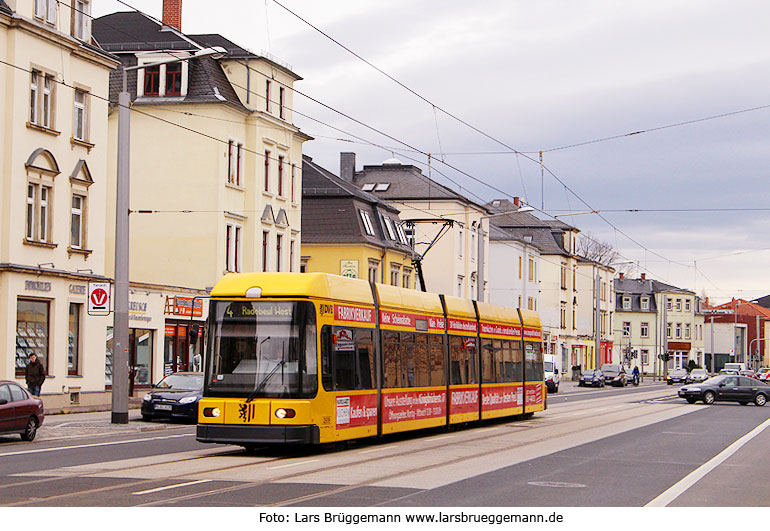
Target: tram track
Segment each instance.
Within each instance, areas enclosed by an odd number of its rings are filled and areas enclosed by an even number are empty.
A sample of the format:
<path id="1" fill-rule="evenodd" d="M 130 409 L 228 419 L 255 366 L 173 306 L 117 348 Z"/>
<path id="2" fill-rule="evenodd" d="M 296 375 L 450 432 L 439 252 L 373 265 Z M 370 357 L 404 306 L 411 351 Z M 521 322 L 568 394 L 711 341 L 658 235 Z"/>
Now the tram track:
<path id="1" fill-rule="evenodd" d="M 553 409 L 565 410 L 564 415 L 544 416 L 520 422 L 503 421 L 492 427 L 482 427 L 475 430 L 458 430 L 449 435 L 425 436 L 424 434 L 395 442 L 386 442 L 387 447 L 349 450 L 334 453 L 342 457 L 353 456 L 354 459 L 310 470 L 302 470 L 280 473 L 258 481 L 244 481 L 240 484 L 150 501 L 132 506 L 159 506 L 224 494 L 278 482 L 286 482 L 313 474 L 331 473 L 360 465 L 406 458 L 428 452 L 435 452 L 455 446 L 475 446 L 482 441 L 488 442 L 511 436 L 513 432 L 501 428 L 519 428 L 516 432 L 521 433 L 525 430 L 530 433 L 538 428 L 561 427 L 560 432 L 555 435 L 549 430 L 541 435 L 514 445 L 505 445 L 414 468 L 340 486 L 336 485 L 327 490 L 284 500 L 264 506 L 283 506 L 312 500 L 400 478 L 409 475 L 461 464 L 472 459 L 488 457 L 515 449 L 527 448 L 560 437 L 567 437 L 583 430 L 584 417 L 566 414 L 574 408 L 565 405 Z M 296 458 L 295 456 L 279 456 L 263 460 L 258 463 L 243 462 L 192 472 L 171 474 L 114 485 L 13 502 L 2 506 L 19 506 L 56 502 L 75 497 L 91 496 L 121 489 L 147 489 L 152 485 L 175 480 L 187 481 L 205 479 L 209 476 L 249 467 L 262 468 Z M 64 478 L 120 477 L 121 472 L 125 473 L 151 469 L 161 466 L 175 465 L 182 469 L 190 469 L 187 465 L 220 457 L 240 457 L 243 451 L 225 451 L 141 465 L 133 463 L 125 466 L 91 471 L 84 473 L 61 474 L 57 476 L 13 483 L 18 486 L 58 481 Z M 372 453 L 388 450 L 390 445 L 409 444 L 413 442 L 427 443 L 440 441 L 439 443 L 376 456 Z M 604 422 L 595 423 L 591 427 L 600 429 L 617 421 L 609 418 Z M 657 411 L 665 411 L 679 407 L 656 404 Z M 323 450 L 302 456 L 309 458 L 327 453 Z M 625 403 L 625 407 L 644 409 L 641 404 Z M 647 414 L 643 411 L 636 417 L 629 417 L 624 411 L 624 418 L 642 418 Z M 300 460 L 287 466 L 301 466 L 308 463 Z M 563 429 L 573 423 L 580 423 L 577 428 Z M 603 409 L 602 404 L 595 404 L 594 411 Z M 620 413 L 619 407 L 609 408 Z M 501 430 L 492 434 L 490 430 Z M 471 434 L 476 430 L 477 436 Z"/>

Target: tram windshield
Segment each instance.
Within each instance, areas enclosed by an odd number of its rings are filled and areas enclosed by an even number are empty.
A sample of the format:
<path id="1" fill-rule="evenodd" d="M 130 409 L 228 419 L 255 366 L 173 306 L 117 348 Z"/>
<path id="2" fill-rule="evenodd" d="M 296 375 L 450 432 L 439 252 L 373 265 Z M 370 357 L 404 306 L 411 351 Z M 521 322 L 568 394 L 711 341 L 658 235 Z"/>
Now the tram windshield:
<path id="1" fill-rule="evenodd" d="M 287 301 L 212 301 L 210 306 L 209 327 L 209 354 L 206 365 L 206 384 L 204 392 L 205 396 L 231 396 L 255 398 L 303 398 L 315 396 L 317 389 L 316 321 L 314 308 L 311 302 Z"/>

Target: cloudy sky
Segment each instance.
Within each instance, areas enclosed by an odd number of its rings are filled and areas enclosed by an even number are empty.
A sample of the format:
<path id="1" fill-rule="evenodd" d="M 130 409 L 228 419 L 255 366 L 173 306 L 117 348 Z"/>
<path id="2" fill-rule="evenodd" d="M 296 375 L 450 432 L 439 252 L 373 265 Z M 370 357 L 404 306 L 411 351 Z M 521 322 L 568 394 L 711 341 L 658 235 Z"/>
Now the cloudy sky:
<path id="1" fill-rule="evenodd" d="M 416 92 L 409 92 L 270 0 L 185 0 L 181 28 L 188 33 L 219 33 L 256 52 L 269 51 L 304 78 L 295 88 L 348 117 L 297 95 L 295 123 L 316 140 L 306 143 L 304 151 L 330 170 L 338 172 L 340 151 L 356 151 L 358 165 L 377 164 L 393 156 L 428 170 L 426 153 L 432 153 L 431 177 L 479 201 L 516 196 L 551 215 L 597 210 L 601 212 L 558 218 L 611 244 L 652 277 L 723 300 L 732 296 L 752 298 L 770 293 L 770 204 L 766 178 L 770 164 L 770 3 L 759 0 L 657 0 L 619 2 L 610 0 L 485 0 L 478 2 L 447 0 L 280 0 L 281 4 Z M 99 0 L 93 7 L 97 16 L 134 7 L 160 18 L 162 0 Z M 537 161 L 540 149 L 544 152 L 544 179 Z"/>

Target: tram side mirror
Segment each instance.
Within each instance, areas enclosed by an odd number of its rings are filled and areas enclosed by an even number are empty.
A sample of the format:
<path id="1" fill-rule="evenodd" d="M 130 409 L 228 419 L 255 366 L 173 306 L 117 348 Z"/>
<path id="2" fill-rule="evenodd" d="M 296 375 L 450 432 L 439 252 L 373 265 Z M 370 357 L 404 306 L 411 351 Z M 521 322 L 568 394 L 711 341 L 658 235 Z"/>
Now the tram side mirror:
<path id="1" fill-rule="evenodd" d="M 0 399 L 0 405 L 4 405 L 8 403 L 8 400 L 6 399 Z"/>

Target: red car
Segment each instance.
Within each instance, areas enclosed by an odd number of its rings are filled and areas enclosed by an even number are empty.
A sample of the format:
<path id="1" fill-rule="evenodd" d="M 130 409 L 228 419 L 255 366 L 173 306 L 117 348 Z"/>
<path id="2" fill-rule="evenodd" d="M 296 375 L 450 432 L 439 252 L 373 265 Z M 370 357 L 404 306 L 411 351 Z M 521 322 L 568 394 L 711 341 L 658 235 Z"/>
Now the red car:
<path id="1" fill-rule="evenodd" d="M 759 379 L 758 375 L 752 370 L 742 370 L 738 372 L 741 376 L 745 376 L 756 379 Z"/>
<path id="2" fill-rule="evenodd" d="M 44 406 L 42 400 L 33 396 L 15 382 L 0 379 L 0 434 L 20 434 L 23 441 L 33 441 L 38 429 L 44 421 Z"/>

